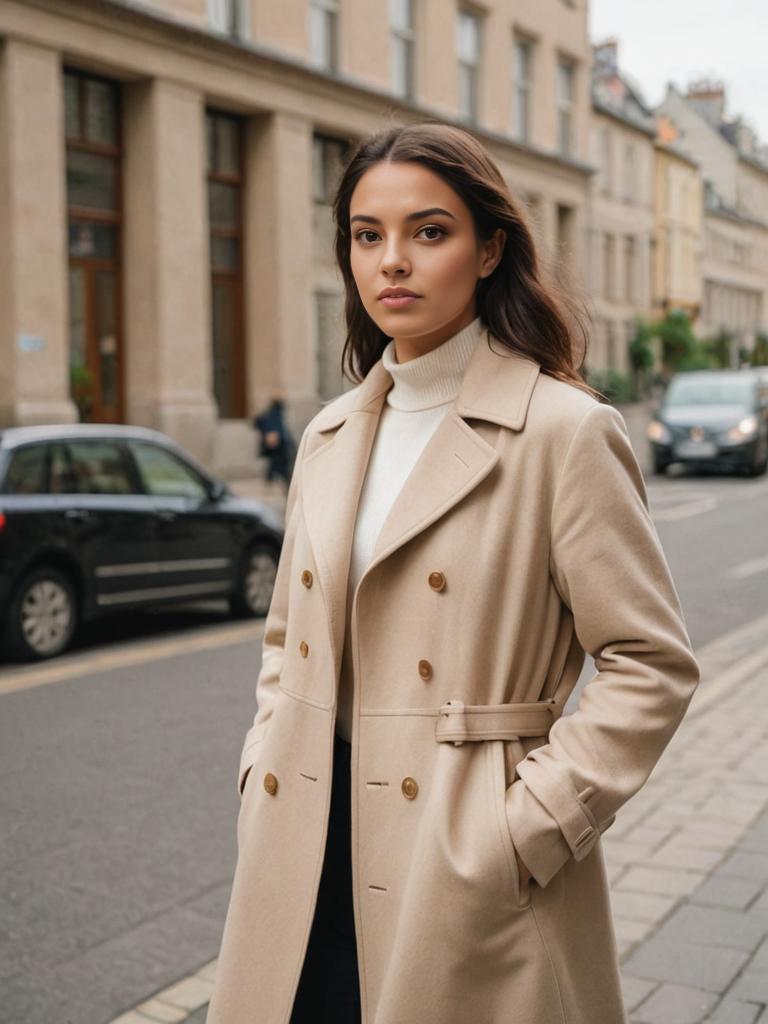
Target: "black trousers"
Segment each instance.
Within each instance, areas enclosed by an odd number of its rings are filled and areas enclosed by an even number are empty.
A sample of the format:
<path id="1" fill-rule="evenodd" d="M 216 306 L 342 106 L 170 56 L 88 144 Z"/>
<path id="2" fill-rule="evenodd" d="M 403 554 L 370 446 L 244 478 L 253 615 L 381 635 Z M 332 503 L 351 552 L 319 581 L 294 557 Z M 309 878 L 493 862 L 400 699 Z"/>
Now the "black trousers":
<path id="1" fill-rule="evenodd" d="M 351 852 L 351 796 L 350 765 L 351 745 L 336 734 L 334 746 L 334 758 L 330 815 L 324 860 L 315 913 L 306 955 L 291 1017 L 290 1024 L 360 1024 L 360 999 L 352 889 Z"/>

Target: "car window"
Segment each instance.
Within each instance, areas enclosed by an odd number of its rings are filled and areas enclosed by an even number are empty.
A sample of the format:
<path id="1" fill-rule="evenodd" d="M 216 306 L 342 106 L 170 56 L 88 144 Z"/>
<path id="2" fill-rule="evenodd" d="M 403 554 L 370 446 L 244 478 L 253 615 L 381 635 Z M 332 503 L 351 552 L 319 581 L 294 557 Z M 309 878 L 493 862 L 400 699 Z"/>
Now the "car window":
<path id="1" fill-rule="evenodd" d="M 667 406 L 692 405 L 745 405 L 754 400 L 755 383 L 753 378 L 747 377 L 740 379 L 728 378 L 724 379 L 712 378 L 680 378 L 672 379 L 667 390 L 664 401 Z"/>
<path id="2" fill-rule="evenodd" d="M 201 500 L 207 497 L 207 489 L 202 479 L 195 472 L 172 453 L 157 445 L 144 442 L 130 442 L 130 446 L 139 467 L 147 492 L 154 496 L 167 497 L 185 497 Z"/>
<path id="3" fill-rule="evenodd" d="M 135 494 L 127 462 L 118 443 L 110 440 L 73 440 L 52 446 L 50 489 L 52 493 L 65 494 Z"/>
<path id="4" fill-rule="evenodd" d="M 2 489 L 5 494 L 28 495 L 45 493 L 46 457 L 47 453 L 45 444 L 35 444 L 22 447 L 12 453 Z"/>

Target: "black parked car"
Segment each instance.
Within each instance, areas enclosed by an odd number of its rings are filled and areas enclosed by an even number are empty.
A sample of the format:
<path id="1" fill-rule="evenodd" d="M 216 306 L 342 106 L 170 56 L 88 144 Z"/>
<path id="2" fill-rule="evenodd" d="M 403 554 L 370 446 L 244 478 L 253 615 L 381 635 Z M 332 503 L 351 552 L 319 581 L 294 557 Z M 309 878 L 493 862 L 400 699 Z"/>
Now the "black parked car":
<path id="1" fill-rule="evenodd" d="M 652 447 L 654 471 L 662 475 L 671 463 L 676 462 L 732 469 L 753 476 L 765 473 L 768 466 L 768 380 L 757 367 L 737 370 L 700 370 L 677 373 L 670 382 L 647 432 Z"/>
<path id="2" fill-rule="evenodd" d="M 283 539 L 283 525 L 276 512 L 259 502 L 239 498 L 162 433 L 142 428 L 82 424 L 8 428 L 0 432 L 0 613 L 6 650 L 15 659 L 51 658 L 67 648 L 79 623 L 109 613 L 217 596 L 227 597 L 233 614 L 258 617 L 267 614 Z"/>

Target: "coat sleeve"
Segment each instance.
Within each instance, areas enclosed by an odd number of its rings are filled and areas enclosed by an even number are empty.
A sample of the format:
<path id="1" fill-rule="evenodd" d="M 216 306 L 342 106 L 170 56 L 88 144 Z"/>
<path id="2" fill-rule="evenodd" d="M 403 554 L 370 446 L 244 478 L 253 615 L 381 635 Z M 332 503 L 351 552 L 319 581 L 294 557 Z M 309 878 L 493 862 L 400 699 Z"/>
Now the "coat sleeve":
<path id="1" fill-rule="evenodd" d="M 575 633 L 582 648 L 593 656 L 598 671 L 585 686 L 575 711 L 556 720 L 545 745 L 531 751 L 516 767 L 517 777 L 506 793 L 507 818 L 515 846 L 537 883 L 544 887 L 572 855 L 577 861 L 586 856 L 624 803 L 644 784 L 682 719 L 700 677 L 673 580 L 650 514 L 643 478 L 621 414 L 609 404 L 597 403 L 579 421 L 566 452 L 552 504 L 550 571 L 559 594 L 573 615 Z"/>
<path id="2" fill-rule="evenodd" d="M 302 514 L 300 496 L 301 465 L 309 429 L 309 425 L 302 434 L 286 498 L 285 531 L 272 595 L 264 626 L 261 667 L 256 682 L 256 700 L 257 708 L 253 723 L 247 732 L 241 752 L 237 784 L 241 797 L 248 770 L 254 761 L 258 745 L 263 739 L 271 716 L 282 665 L 288 610 L 289 576 L 295 537 L 299 518 Z"/>

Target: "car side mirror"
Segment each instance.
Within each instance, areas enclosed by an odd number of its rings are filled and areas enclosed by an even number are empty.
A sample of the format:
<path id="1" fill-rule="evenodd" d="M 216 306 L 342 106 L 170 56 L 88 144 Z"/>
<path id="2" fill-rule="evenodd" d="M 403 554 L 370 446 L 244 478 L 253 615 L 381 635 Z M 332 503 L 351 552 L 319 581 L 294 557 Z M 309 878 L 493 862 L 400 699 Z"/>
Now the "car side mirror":
<path id="1" fill-rule="evenodd" d="M 217 480 L 212 483 L 209 493 L 210 497 L 213 501 L 218 501 L 226 495 L 227 491 L 226 485 L 221 481 Z"/>

